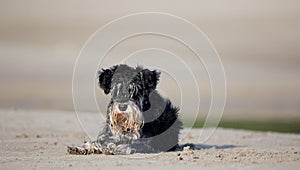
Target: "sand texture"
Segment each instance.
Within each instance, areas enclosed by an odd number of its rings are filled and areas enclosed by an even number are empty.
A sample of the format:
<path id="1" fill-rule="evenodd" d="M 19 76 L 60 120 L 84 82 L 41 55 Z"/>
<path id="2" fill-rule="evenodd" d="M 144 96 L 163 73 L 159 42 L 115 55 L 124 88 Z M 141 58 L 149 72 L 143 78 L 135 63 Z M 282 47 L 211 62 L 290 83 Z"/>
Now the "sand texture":
<path id="1" fill-rule="evenodd" d="M 186 148 L 184 151 L 153 154 L 136 154 L 127 156 L 101 155 L 70 155 L 66 153 L 66 145 L 80 144 L 88 137 L 81 129 L 77 120 L 76 114 L 72 112 L 54 111 L 33 111 L 11 110 L 1 110 L 0 113 L 0 169 L 60 169 L 65 168 L 88 169 L 166 169 L 182 169 L 186 168 L 193 169 L 281 169 L 298 169 L 300 166 L 300 135 L 292 134 L 286 134 L 226 129 L 219 128 L 205 144 L 200 144 L 198 139 L 201 129 L 193 129 L 188 133 L 189 129 L 184 129 L 181 134 L 185 136 L 180 143 L 193 143 L 197 145 L 197 150 L 190 150 Z M 86 122 L 91 122 L 91 127 L 98 128 L 98 125 L 94 125 L 93 119 L 97 114 L 85 113 Z M 92 136 L 97 136 L 93 132 Z"/>

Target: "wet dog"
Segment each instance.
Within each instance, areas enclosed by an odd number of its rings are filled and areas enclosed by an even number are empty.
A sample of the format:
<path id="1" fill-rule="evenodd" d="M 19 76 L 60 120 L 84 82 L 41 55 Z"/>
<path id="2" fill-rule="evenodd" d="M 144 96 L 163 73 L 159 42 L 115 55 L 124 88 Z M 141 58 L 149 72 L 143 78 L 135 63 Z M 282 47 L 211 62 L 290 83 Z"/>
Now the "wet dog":
<path id="1" fill-rule="evenodd" d="M 68 147 L 68 152 L 72 154 L 90 154 L 94 153 L 115 154 L 150 153 L 176 150 L 178 146 L 178 138 L 182 123 L 178 117 L 178 108 L 173 106 L 169 99 L 163 97 L 155 90 L 159 81 L 160 73 L 154 69 L 153 71 L 140 67 L 131 67 L 127 65 L 117 65 L 107 69 L 103 69 L 99 71 L 99 85 L 106 95 L 111 94 L 111 99 L 107 109 L 106 122 L 97 139 L 98 140 L 86 142 L 82 146 Z"/>

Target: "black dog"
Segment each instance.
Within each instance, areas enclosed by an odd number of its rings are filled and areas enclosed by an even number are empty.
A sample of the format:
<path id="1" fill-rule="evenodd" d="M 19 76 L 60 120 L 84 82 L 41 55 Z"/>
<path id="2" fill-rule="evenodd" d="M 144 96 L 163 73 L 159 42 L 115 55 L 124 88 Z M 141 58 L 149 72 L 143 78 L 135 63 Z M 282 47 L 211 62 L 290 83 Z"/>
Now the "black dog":
<path id="1" fill-rule="evenodd" d="M 84 146 L 72 147 L 68 147 L 68 152 L 72 154 L 89 154 L 93 153 L 116 154 L 150 153 L 175 150 L 178 146 L 178 140 L 179 132 L 182 127 L 182 123 L 178 118 L 178 108 L 173 106 L 169 100 L 162 97 L 155 89 L 159 80 L 160 73 L 155 70 L 153 71 L 139 67 L 135 68 L 124 65 L 117 65 L 107 69 L 102 69 L 99 73 L 99 86 L 103 89 L 105 94 L 111 93 L 112 97 L 107 110 L 107 118 L 106 123 L 103 129 L 100 133 L 96 141 L 90 142 L 85 142 Z"/>

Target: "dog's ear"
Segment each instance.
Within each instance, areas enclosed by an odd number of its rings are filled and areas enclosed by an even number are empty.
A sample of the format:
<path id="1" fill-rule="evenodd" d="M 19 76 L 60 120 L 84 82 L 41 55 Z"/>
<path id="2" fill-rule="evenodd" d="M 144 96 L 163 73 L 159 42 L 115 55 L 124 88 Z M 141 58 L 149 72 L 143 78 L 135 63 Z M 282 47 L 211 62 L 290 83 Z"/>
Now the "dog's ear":
<path id="1" fill-rule="evenodd" d="M 159 72 L 155 70 L 151 71 L 147 69 L 143 69 L 145 70 L 140 71 L 140 75 L 141 79 L 143 82 L 143 84 L 144 88 L 149 90 L 149 93 L 155 89 L 158 83 L 160 75 L 160 72 Z"/>
<path id="2" fill-rule="evenodd" d="M 111 84 L 113 75 L 118 66 L 114 66 L 109 69 L 103 69 L 99 70 L 98 75 L 99 82 L 99 86 L 103 89 L 105 94 L 109 94 L 109 93 L 111 89 Z"/>

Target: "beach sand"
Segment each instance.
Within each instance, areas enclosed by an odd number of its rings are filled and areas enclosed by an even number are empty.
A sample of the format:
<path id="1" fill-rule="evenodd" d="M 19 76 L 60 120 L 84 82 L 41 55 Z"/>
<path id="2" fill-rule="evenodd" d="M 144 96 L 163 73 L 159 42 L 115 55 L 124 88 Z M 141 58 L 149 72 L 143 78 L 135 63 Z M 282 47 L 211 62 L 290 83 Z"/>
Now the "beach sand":
<path id="1" fill-rule="evenodd" d="M 69 155 L 66 150 L 67 145 L 74 145 L 79 144 L 88 139 L 88 135 L 86 135 L 80 127 L 75 113 L 64 111 L 36 111 L 14 110 L 0 110 L 0 169 L 61 169 L 65 168 L 88 169 L 166 169 L 183 169 L 187 168 L 192 169 L 271 169 L 296 169 L 300 167 L 300 135 L 249 131 L 218 128 L 216 131 L 206 143 L 199 143 L 199 135 L 202 129 L 184 129 L 181 134 L 181 143 L 193 143 L 197 145 L 197 150 L 188 150 L 177 152 L 172 152 L 153 154 L 135 154 L 127 156 L 105 155 Z M 95 117 L 99 115 L 92 113 L 85 113 L 83 122 L 91 122 L 86 129 L 90 129 L 94 127 L 96 131 L 89 133 L 93 139 L 97 136 L 96 132 L 99 125 L 94 124 Z"/>

